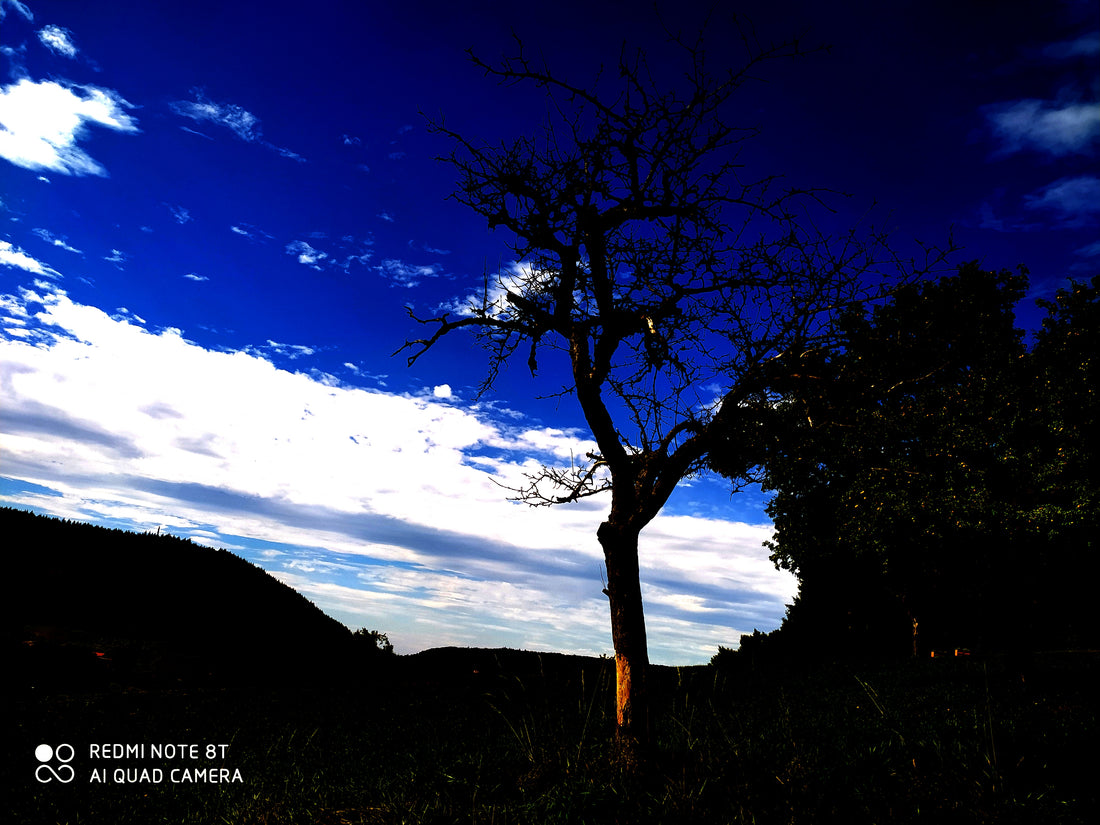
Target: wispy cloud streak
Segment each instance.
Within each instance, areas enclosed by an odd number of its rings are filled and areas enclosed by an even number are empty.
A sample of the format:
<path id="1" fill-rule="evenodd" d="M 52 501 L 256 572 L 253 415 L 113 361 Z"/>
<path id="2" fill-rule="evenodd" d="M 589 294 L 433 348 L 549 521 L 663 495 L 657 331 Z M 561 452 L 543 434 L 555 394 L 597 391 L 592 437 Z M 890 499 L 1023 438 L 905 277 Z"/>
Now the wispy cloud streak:
<path id="1" fill-rule="evenodd" d="M 259 118 L 238 104 L 228 103 L 219 103 L 209 100 L 201 89 L 191 91 L 195 99 L 191 101 L 175 101 L 170 104 L 170 108 L 177 114 L 197 122 L 209 122 L 228 129 L 239 139 L 248 143 L 256 143 L 264 146 L 284 157 L 300 162 L 305 162 L 305 158 L 289 149 L 275 145 L 263 139 L 262 125 Z"/>

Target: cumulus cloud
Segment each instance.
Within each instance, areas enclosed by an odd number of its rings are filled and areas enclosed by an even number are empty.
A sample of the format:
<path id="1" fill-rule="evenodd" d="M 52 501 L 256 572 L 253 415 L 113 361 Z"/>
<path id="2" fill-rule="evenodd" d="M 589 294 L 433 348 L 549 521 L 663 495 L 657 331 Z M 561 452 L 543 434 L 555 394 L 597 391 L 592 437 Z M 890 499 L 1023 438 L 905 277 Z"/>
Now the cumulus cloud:
<path id="1" fill-rule="evenodd" d="M 78 51 L 72 42 L 70 30 L 54 25 L 47 25 L 37 33 L 41 43 L 50 50 L 62 56 L 69 58 L 75 58 Z"/>
<path id="2" fill-rule="evenodd" d="M 27 486 L 6 502 L 83 520 L 120 520 L 141 528 L 164 523 L 179 535 L 237 550 L 267 568 L 348 624 L 384 627 L 403 650 L 441 644 L 482 644 L 595 653 L 610 652 L 606 599 L 600 593 L 601 554 L 594 534 L 607 502 L 560 508 L 528 508 L 507 502 L 489 471 L 469 459 L 480 449 L 496 451 L 495 478 L 507 485 L 542 455 L 565 455 L 585 449 L 577 434 L 498 418 L 430 392 L 418 397 L 350 387 L 277 368 L 262 353 L 211 351 L 185 339 L 180 330 L 148 330 L 133 313 L 110 316 L 44 283 L 0 299 L 0 433 L 5 475 Z M 659 517 L 642 535 L 642 559 L 654 661 L 673 664 L 705 661 L 719 643 L 732 645 L 740 632 L 775 627 L 795 589 L 793 577 L 773 570 L 760 543 L 770 532 L 767 526 L 682 517 Z M 289 348 L 273 341 L 258 349 Z"/>
<path id="3" fill-rule="evenodd" d="M 1093 103 L 1057 103 L 1032 99 L 1026 99 L 1013 102 L 986 106 L 983 111 L 993 133 L 1001 142 L 1000 154 L 1014 154 L 1021 151 L 1030 150 L 1057 156 L 1090 153 L 1100 136 L 1100 107 Z"/>
<path id="4" fill-rule="evenodd" d="M 298 240 L 287 244 L 286 249 L 287 253 L 296 257 L 299 263 L 310 267 L 316 270 L 322 270 L 321 262 L 328 258 L 328 254 L 315 248 L 305 241 Z"/>
<path id="5" fill-rule="evenodd" d="M 0 156 L 18 166 L 29 169 L 46 169 L 70 175 L 107 175 L 106 170 L 76 144 L 86 135 L 88 124 L 95 124 L 118 132 L 133 133 L 138 131 L 135 121 L 125 110 L 133 107 L 114 91 L 92 86 L 64 85 L 54 81 L 33 82 L 27 78 L 0 89 Z"/>

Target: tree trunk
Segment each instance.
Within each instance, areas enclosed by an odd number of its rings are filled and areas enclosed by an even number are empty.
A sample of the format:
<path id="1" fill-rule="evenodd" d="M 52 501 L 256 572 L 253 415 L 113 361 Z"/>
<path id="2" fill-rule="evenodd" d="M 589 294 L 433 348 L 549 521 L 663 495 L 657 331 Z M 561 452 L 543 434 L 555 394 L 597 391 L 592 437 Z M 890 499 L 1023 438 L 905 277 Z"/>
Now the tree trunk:
<path id="1" fill-rule="evenodd" d="M 598 537 L 604 552 L 608 581 L 606 593 L 609 597 L 612 633 L 616 664 L 616 703 L 617 737 L 621 755 L 631 762 L 643 758 L 650 745 L 651 735 L 647 686 L 648 654 L 645 622 L 641 595 L 638 550 L 638 529 L 618 526 L 609 521 L 599 527 Z"/>

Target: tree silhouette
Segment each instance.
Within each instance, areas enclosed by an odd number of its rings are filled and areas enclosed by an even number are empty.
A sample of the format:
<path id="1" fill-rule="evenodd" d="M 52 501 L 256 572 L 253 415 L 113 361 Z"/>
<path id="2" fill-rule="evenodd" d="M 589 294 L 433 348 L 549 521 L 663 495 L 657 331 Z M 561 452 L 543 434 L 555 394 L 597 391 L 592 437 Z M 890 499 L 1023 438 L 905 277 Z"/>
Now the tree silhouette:
<path id="1" fill-rule="evenodd" d="M 781 187 L 778 176 L 749 177 L 738 161 L 738 149 L 759 130 L 733 125 L 728 112 L 734 94 L 766 62 L 805 53 L 797 41 L 761 46 L 750 29 L 741 29 L 746 58 L 737 69 L 712 73 L 700 43 L 671 38 L 683 61 L 683 74 L 656 80 L 643 53 L 622 48 L 614 81 L 577 86 L 530 58 L 517 38 L 515 55 L 494 66 L 469 53 L 474 63 L 502 85 L 525 84 L 546 95 L 549 114 L 537 133 L 494 144 L 466 137 L 438 120 L 430 128 L 454 142 L 445 160 L 459 173 L 455 198 L 507 233 L 518 265 L 487 280 L 479 298 L 436 318 L 413 318 L 435 329 L 426 337 L 405 341 L 410 365 L 449 333 L 469 329 L 488 350 L 487 390 L 506 361 L 520 353 L 534 374 L 545 350 L 568 362 L 572 382 L 560 394 L 575 396 L 598 448 L 566 467 L 545 467 L 516 492 L 519 500 L 535 505 L 565 504 L 609 492 L 611 509 L 596 533 L 604 554 L 617 673 L 618 737 L 626 752 L 643 753 L 649 736 L 646 676 L 648 657 L 638 552 L 640 531 L 658 514 L 679 482 L 707 469 L 708 454 L 720 445 L 727 473 L 739 484 L 753 481 L 761 450 L 753 438 L 731 441 L 734 429 L 747 433 L 771 401 L 769 383 L 777 365 L 797 371 L 800 353 L 828 344 L 838 310 L 878 295 L 885 281 L 912 269 L 891 252 L 881 234 L 870 229 L 862 238 L 853 231 L 832 244 L 803 213 L 826 193 Z"/>
<path id="2" fill-rule="evenodd" d="M 1096 564 L 1089 537 L 1096 535 L 1098 495 L 1091 434 L 1096 420 L 1095 368 L 1097 290 L 1076 284 L 1043 304 L 1049 314 L 1029 353 L 1013 312 L 1029 288 L 1025 273 L 986 272 L 968 263 L 954 276 L 905 288 L 871 314 L 854 313 L 843 322 L 844 348 L 815 364 L 812 375 L 791 384 L 777 415 L 787 415 L 787 439 L 771 445 L 766 486 L 776 491 L 768 510 L 775 523 L 772 560 L 800 576 L 800 596 L 788 617 L 796 634 L 830 634 L 841 647 L 847 641 L 901 651 L 924 649 L 943 647 L 1017 648 L 1023 645 L 1092 643 L 1096 625 L 1085 591 L 1067 581 L 1064 570 L 1074 569 L 1078 582 L 1092 582 Z"/>
<path id="3" fill-rule="evenodd" d="M 394 652 L 393 644 L 389 641 L 387 634 L 376 630 L 369 630 L 361 627 L 352 634 L 361 652 L 369 658 L 374 659 L 393 656 Z"/>

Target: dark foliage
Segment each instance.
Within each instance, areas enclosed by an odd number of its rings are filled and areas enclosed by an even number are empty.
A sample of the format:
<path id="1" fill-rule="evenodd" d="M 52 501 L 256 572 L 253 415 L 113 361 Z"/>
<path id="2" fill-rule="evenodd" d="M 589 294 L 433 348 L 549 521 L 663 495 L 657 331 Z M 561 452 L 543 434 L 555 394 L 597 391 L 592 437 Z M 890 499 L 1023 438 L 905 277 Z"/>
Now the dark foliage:
<path id="1" fill-rule="evenodd" d="M 1098 570 L 1094 541 L 1100 527 L 1094 438 L 1096 419 L 1097 286 L 1073 285 L 1045 304 L 1049 315 L 1029 352 L 1012 312 L 1027 290 L 1026 274 L 984 272 L 971 263 L 954 276 L 906 288 L 869 314 L 851 314 L 844 322 L 845 345 L 839 353 L 807 352 L 802 373 L 789 383 L 769 425 L 784 433 L 766 444 L 767 486 L 776 492 L 769 511 L 776 525 L 772 560 L 799 575 L 800 593 L 772 644 L 794 658 L 927 652 L 937 649 L 1045 649 L 1097 645 L 1100 633 L 1091 593 Z M 757 651 L 766 643 L 750 638 Z"/>
<path id="2" fill-rule="evenodd" d="M 388 635 L 379 631 L 361 628 L 353 633 L 353 637 L 363 656 L 375 661 L 392 658 L 394 654 L 393 644 L 389 640 Z"/>
<path id="3" fill-rule="evenodd" d="M 213 685 L 310 682 L 346 676 L 363 664 L 349 630 L 292 589 L 238 556 L 168 535 L 139 534 L 39 516 L 25 511 L 0 508 L 0 533 L 3 537 L 8 575 L 0 622 L 5 658 L 15 664 L 4 681 L 8 688 L 73 690 L 109 685 Z"/>

